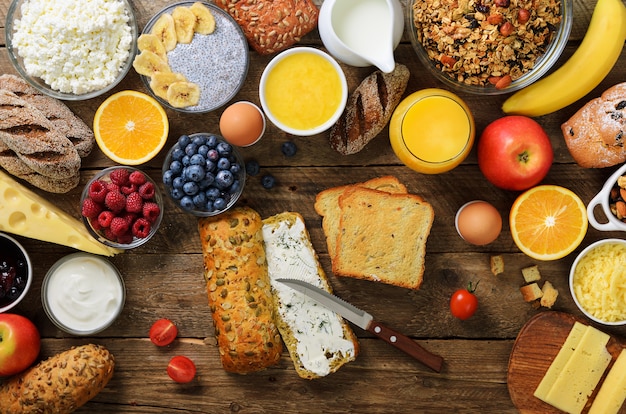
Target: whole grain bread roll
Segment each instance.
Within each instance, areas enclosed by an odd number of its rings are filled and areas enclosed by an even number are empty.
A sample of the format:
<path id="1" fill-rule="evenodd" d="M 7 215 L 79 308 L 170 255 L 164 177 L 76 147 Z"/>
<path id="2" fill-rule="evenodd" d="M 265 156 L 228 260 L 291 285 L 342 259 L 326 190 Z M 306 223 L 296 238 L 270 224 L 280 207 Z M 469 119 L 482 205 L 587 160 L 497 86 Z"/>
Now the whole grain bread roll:
<path id="1" fill-rule="evenodd" d="M 58 414 L 70 413 L 82 406 L 94 397 L 106 386 L 113 375 L 115 363 L 113 355 L 103 346 L 90 344 L 75 347 L 53 356 L 48 359 L 13 377 L 0 385 L 0 413 L 7 414 L 53 413 Z"/>
<path id="2" fill-rule="evenodd" d="M 601 96 L 590 101 L 581 108 L 569 119 L 561 125 L 562 133 L 570 153 L 579 166 L 585 168 L 603 168 L 623 163 L 626 159 L 626 81 L 607 89 Z"/>
<path id="3" fill-rule="evenodd" d="M 343 114 L 333 126 L 330 132 L 330 144 L 332 148 L 341 154 L 348 155 L 356 153 L 360 151 L 385 128 L 406 89 L 410 75 L 408 68 L 401 64 L 396 64 L 395 69 L 388 74 L 378 70 L 366 77 L 350 96 L 347 103 Z"/>
<path id="4" fill-rule="evenodd" d="M 282 351 L 282 341 L 276 325 L 275 306 L 271 290 L 262 232 L 262 219 L 256 211 L 247 207 L 239 207 L 216 216 L 203 218 L 198 221 L 204 261 L 204 275 L 207 287 L 208 301 L 211 312 L 221 360 L 224 369 L 229 372 L 244 374 L 262 370 L 279 362 Z"/>

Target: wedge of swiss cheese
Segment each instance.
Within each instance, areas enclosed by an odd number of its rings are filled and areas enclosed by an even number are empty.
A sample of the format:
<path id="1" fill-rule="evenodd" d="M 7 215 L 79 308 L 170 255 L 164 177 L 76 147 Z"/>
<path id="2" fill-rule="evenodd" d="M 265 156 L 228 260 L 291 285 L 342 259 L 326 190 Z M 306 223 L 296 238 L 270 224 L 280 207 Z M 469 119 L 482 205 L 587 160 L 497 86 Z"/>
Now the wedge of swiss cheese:
<path id="1" fill-rule="evenodd" d="M 83 251 L 100 255 L 112 256 L 122 251 L 109 247 L 99 242 L 89 234 L 82 222 L 57 207 L 50 202 L 13 179 L 4 172 L 0 170 L 0 231 L 11 233 L 43 241 L 50 242 L 74 248 Z"/>

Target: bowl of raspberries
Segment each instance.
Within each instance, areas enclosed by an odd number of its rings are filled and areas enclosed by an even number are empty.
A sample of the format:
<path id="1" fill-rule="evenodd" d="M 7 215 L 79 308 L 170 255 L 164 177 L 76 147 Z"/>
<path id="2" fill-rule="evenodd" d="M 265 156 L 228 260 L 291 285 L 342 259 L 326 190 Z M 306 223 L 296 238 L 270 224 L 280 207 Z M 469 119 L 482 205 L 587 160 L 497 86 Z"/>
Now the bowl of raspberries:
<path id="1" fill-rule="evenodd" d="M 137 247 L 148 241 L 157 231 L 163 216 L 163 200 L 156 183 L 146 174 L 138 169 L 125 166 L 116 166 L 104 169 L 93 177 L 84 188 L 81 199 L 81 214 L 86 228 L 97 240 L 106 245 L 120 249 L 129 249 Z"/>
<path id="2" fill-rule="evenodd" d="M 175 204 L 184 211 L 200 217 L 214 216 L 226 211 L 236 203 L 243 191 L 244 187 L 246 174 L 244 161 L 236 148 L 219 135 L 208 133 L 196 133 L 188 135 L 181 135 L 169 151 L 163 165 L 163 181 L 166 191 Z"/>

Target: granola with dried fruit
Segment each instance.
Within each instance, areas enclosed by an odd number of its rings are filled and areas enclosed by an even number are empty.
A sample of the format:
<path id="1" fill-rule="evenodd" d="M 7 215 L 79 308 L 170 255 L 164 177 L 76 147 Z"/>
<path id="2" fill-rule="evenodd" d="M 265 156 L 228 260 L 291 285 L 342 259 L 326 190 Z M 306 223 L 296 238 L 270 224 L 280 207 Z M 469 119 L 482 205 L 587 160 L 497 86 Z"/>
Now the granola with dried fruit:
<path id="1" fill-rule="evenodd" d="M 437 68 L 447 74 L 452 79 L 465 84 L 482 86 L 495 85 L 499 88 L 504 88 L 532 69 L 537 61 L 545 52 L 561 21 L 561 0 L 426 0 L 414 2 L 412 6 L 414 25 L 418 39 Z"/>

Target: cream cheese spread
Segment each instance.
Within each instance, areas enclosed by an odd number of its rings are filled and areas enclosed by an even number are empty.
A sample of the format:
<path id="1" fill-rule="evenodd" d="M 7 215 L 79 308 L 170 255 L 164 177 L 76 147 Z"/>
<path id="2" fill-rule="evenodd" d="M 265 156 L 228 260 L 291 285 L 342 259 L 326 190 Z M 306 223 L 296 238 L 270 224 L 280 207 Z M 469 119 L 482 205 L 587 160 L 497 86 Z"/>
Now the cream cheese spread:
<path id="1" fill-rule="evenodd" d="M 331 371 L 333 358 L 355 357 L 356 351 L 353 341 L 345 339 L 341 317 L 299 292 L 277 281 L 276 278 L 297 278 L 324 289 L 328 288 L 318 274 L 318 262 L 311 244 L 307 237 L 304 223 L 299 219 L 292 223 L 283 220 L 275 224 L 266 224 L 262 227 L 271 284 L 278 298 L 278 311 L 282 319 L 291 327 L 297 343 L 297 353 L 304 367 L 308 370 L 320 376 L 328 375 Z"/>

